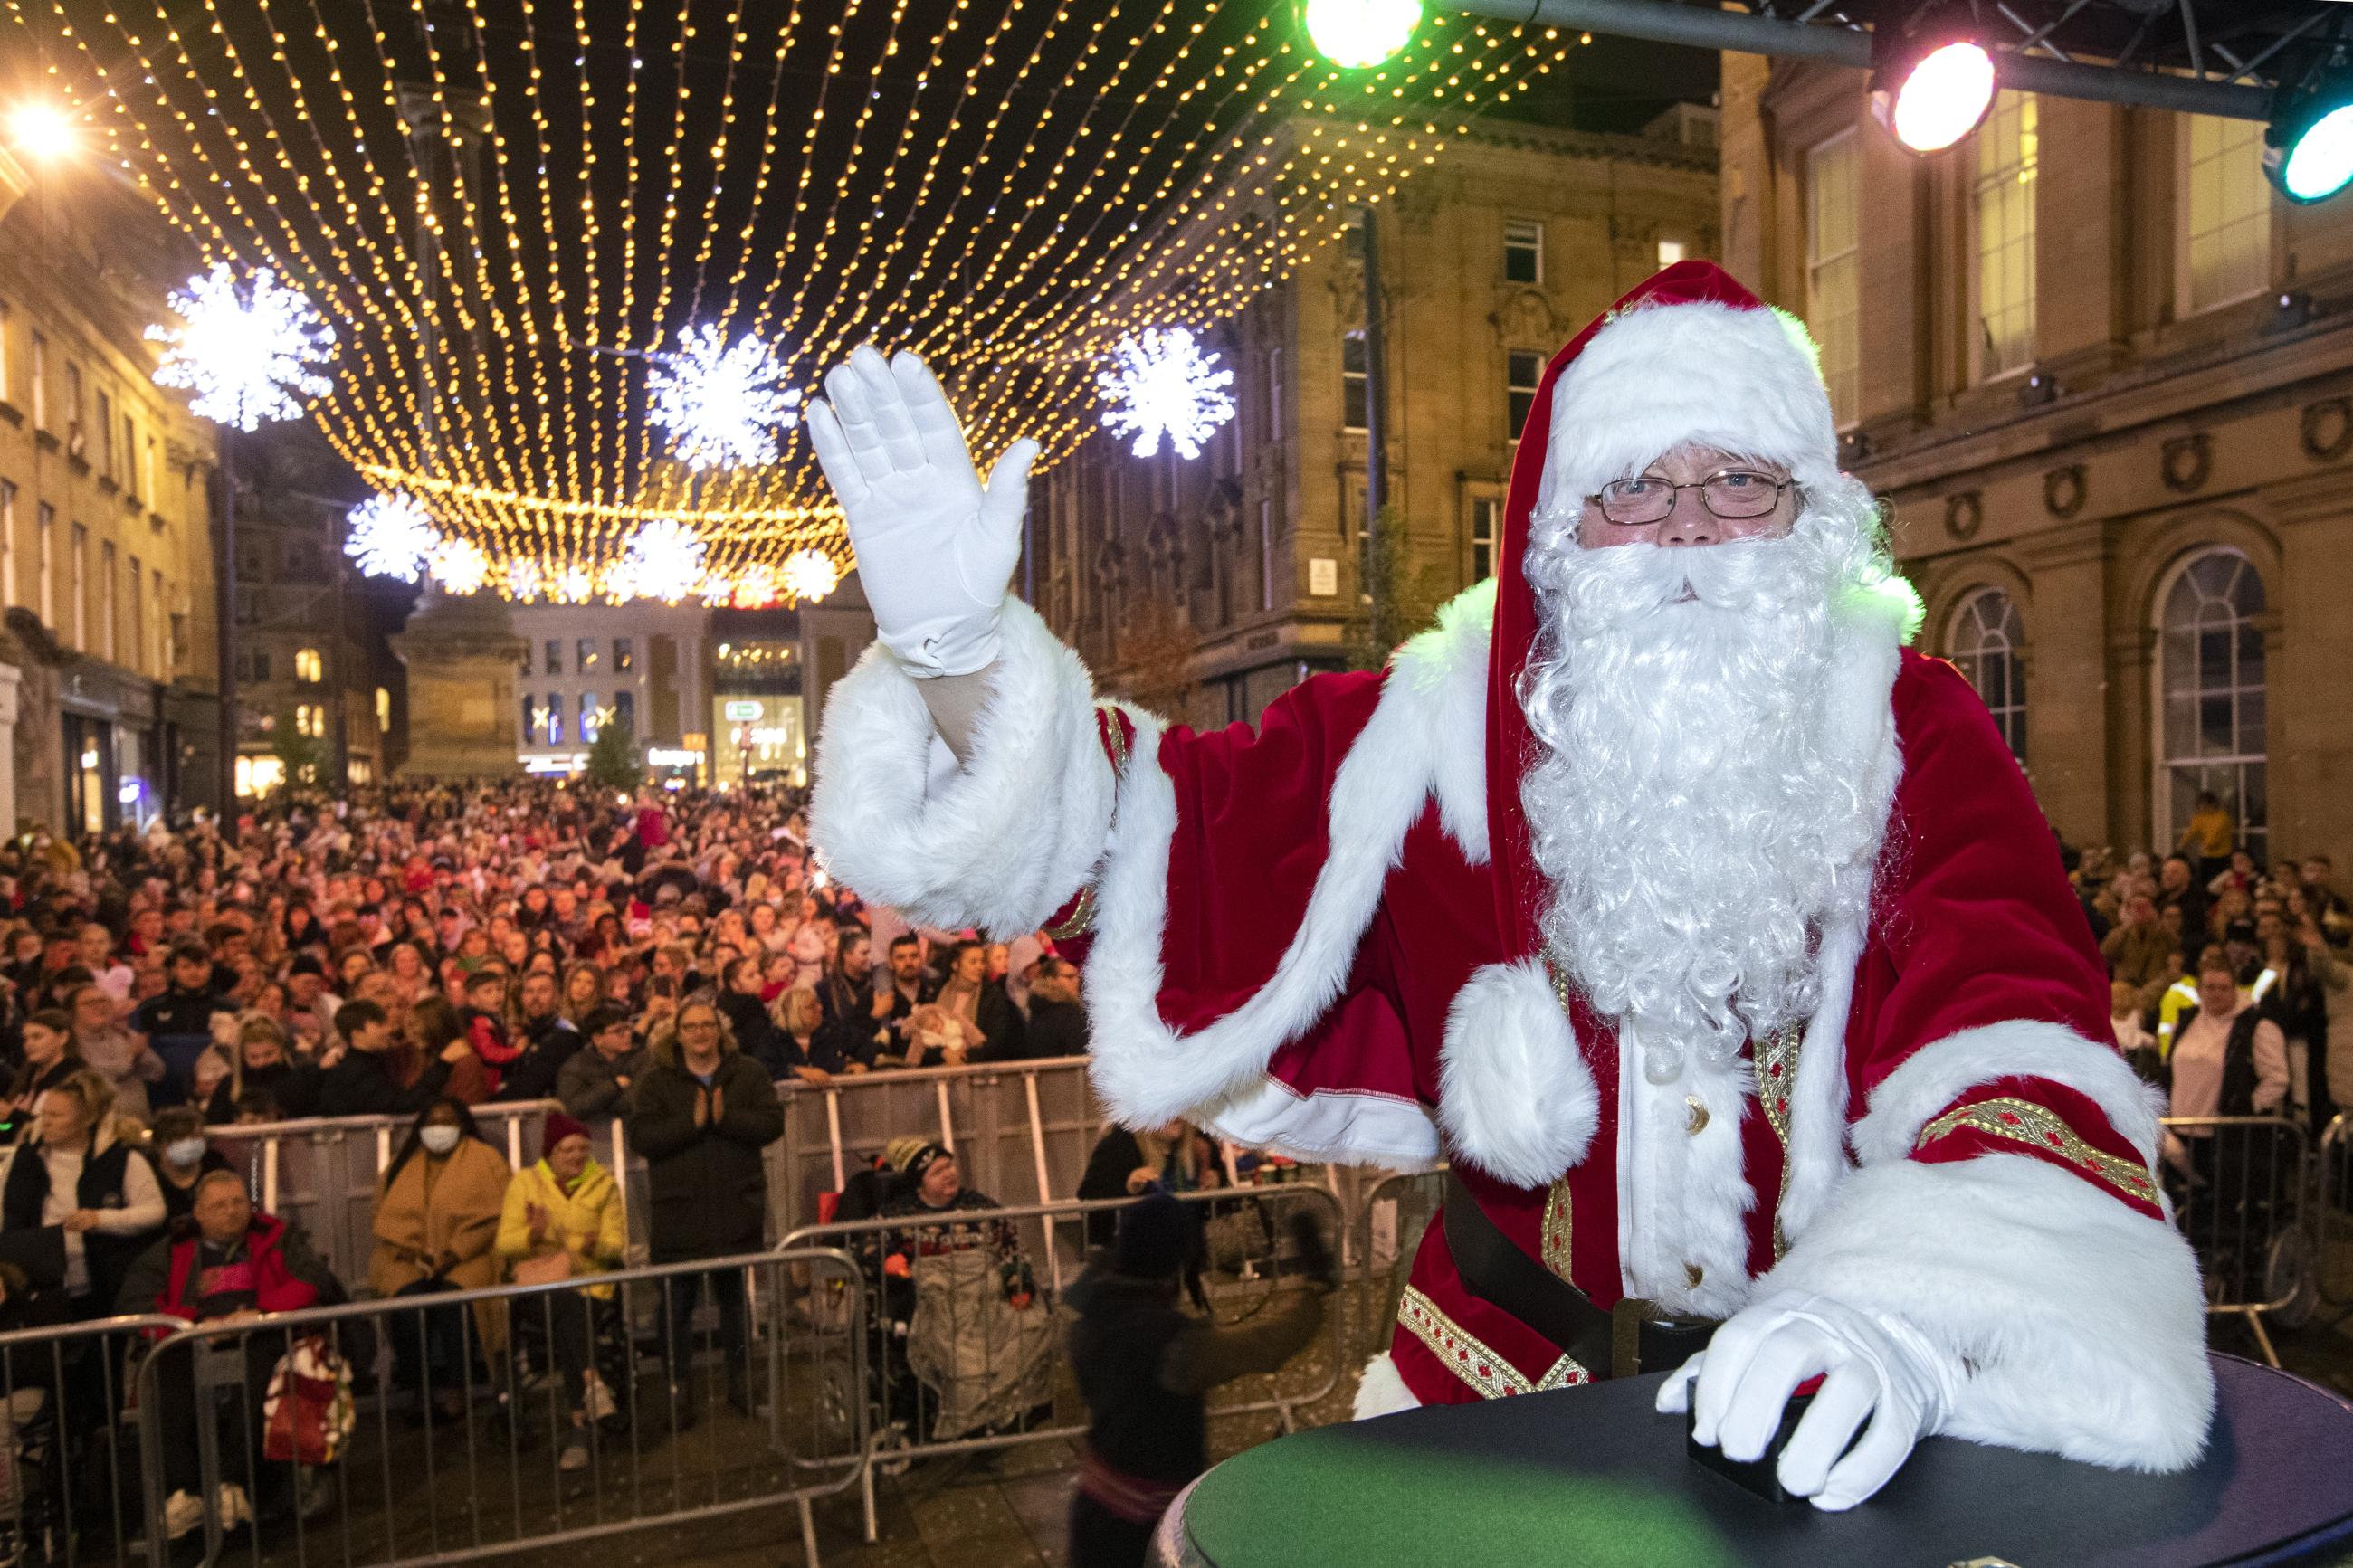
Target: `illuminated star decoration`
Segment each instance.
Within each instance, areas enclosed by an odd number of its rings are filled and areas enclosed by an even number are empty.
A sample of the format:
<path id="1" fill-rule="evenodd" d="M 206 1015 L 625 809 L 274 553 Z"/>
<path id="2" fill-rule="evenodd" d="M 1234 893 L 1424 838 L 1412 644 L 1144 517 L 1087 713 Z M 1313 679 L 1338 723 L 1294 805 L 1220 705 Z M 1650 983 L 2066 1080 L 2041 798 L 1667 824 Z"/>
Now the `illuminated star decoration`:
<path id="1" fill-rule="evenodd" d="M 801 394 L 780 385 L 786 370 L 758 338 L 747 335 L 728 345 L 720 326 L 707 324 L 681 331 L 679 350 L 670 354 L 650 356 L 649 418 L 669 434 L 675 456 L 693 470 L 720 467 L 756 467 L 774 463 L 778 457 L 777 432 L 795 424 Z"/>
<path id="2" fill-rule="evenodd" d="M 808 549 L 798 552 L 787 558 L 783 566 L 783 584 L 786 593 L 798 602 L 820 601 L 839 584 L 839 572 L 833 561 L 821 551 Z"/>
<path id="3" fill-rule="evenodd" d="M 434 548 L 427 565 L 433 577 L 447 593 L 460 596 L 470 595 L 481 588 L 490 579 L 491 563 L 480 546 L 468 540 L 444 540 Z"/>
<path id="4" fill-rule="evenodd" d="M 673 605 L 695 594 L 702 581 L 704 543 L 687 526 L 673 519 L 658 519 L 637 528 L 616 574 L 618 596 L 658 598 Z"/>
<path id="5" fill-rule="evenodd" d="M 540 563 L 533 558 L 516 557 L 507 562 L 503 574 L 507 595 L 517 601 L 527 601 L 541 595 L 544 580 Z"/>
<path id="6" fill-rule="evenodd" d="M 1217 367 L 1217 355 L 1202 352 L 1188 328 L 1152 328 L 1123 339 L 1114 348 L 1115 366 L 1097 374 L 1098 389 L 1110 405 L 1103 422 L 1117 435 L 1135 434 L 1134 455 L 1146 458 L 1156 454 L 1164 433 L 1178 455 L 1189 460 L 1199 456 L 1202 442 L 1235 414 L 1235 405 L 1229 392 L 1234 373 Z"/>
<path id="7" fill-rule="evenodd" d="M 348 512 L 344 551 L 364 574 L 414 583 L 441 540 L 422 503 L 405 494 L 375 494 Z"/>
<path id="8" fill-rule="evenodd" d="M 300 416 L 303 401 L 327 394 L 332 384 L 318 370 L 333 349 L 336 336 L 301 293 L 280 285 L 273 268 L 259 268 L 243 286 L 227 263 L 219 262 L 167 297 L 168 307 L 182 319 L 179 327 L 150 326 L 145 336 L 166 345 L 154 377 L 159 384 L 193 391 L 192 414 L 250 433 L 265 422 Z"/>

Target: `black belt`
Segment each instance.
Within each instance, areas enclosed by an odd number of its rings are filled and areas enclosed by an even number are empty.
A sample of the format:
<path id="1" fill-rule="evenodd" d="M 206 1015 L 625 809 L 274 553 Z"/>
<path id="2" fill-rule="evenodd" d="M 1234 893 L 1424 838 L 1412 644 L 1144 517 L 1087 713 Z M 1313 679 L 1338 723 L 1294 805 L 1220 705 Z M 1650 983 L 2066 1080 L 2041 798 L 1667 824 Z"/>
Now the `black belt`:
<path id="1" fill-rule="evenodd" d="M 1716 1325 L 1714 1321 L 1669 1321 L 1649 1301 L 1627 1297 L 1608 1310 L 1596 1306 L 1585 1292 L 1545 1268 L 1504 1235 L 1450 1169 L 1441 1220 L 1457 1274 L 1470 1293 L 1504 1310 L 1551 1342 L 1597 1379 L 1672 1370 L 1704 1348 Z"/>

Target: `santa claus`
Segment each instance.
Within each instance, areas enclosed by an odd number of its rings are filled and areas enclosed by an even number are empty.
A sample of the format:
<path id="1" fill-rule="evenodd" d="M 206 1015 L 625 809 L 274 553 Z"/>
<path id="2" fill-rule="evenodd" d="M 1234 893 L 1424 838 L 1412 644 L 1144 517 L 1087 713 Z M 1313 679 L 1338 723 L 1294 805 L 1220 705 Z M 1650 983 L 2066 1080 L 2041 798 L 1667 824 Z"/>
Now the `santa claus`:
<path id="1" fill-rule="evenodd" d="M 1915 603 L 1893 573 L 1874 500 L 1838 467 L 1833 417 L 1809 340 L 1713 265 L 1685 261 L 1650 279 L 1567 345 L 1547 367 L 1514 465 L 1498 578 L 1462 594 L 1378 673 L 1317 675 L 1269 707 L 1259 726 L 1200 734 L 1092 695 L 1086 668 L 1007 592 L 1034 446 L 1017 442 L 981 486 L 941 389 L 918 360 L 862 350 L 831 375 L 809 431 L 846 513 L 881 640 L 832 697 L 820 737 L 812 836 L 837 878 L 923 922 L 1082 940 L 1098 1090 L 1130 1126 L 1190 1117 L 1237 1141 L 1323 1161 L 1451 1164 L 1447 1204 L 1420 1243 L 1388 1355 L 1366 1369 L 1358 1413 L 1504 1395 L 1678 1365 L 1658 1402 L 1736 1460 L 1765 1454 L 1794 1392 L 1819 1386 L 1777 1462 L 1781 1484 L 1829 1510 L 1869 1498 L 1930 1432 L 2155 1471 L 2183 1468 L 2201 1451 L 2212 1402 L 2199 1277 L 2152 1173 L 2158 1110 L 2111 1044 L 2104 973 L 2032 794 L 1973 690 L 1951 666 L 1905 650 Z"/>

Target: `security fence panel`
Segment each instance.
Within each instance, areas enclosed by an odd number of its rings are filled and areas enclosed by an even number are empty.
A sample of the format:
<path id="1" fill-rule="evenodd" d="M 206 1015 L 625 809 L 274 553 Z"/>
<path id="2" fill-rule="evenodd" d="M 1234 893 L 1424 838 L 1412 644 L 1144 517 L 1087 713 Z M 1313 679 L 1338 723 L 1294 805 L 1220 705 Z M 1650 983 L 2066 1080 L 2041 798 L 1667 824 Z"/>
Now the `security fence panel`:
<path id="1" fill-rule="evenodd" d="M 2266 1326 L 2266 1318 L 2293 1324 L 2308 1315 L 2317 1299 L 2318 1280 L 2306 1203 L 2311 1181 L 2307 1132 L 2301 1123 L 2278 1117 L 2165 1118 L 2160 1172 L 2179 1226 L 2197 1255 L 2211 1314 L 2237 1316 L 2245 1321 L 2267 1362 L 2279 1365 Z"/>

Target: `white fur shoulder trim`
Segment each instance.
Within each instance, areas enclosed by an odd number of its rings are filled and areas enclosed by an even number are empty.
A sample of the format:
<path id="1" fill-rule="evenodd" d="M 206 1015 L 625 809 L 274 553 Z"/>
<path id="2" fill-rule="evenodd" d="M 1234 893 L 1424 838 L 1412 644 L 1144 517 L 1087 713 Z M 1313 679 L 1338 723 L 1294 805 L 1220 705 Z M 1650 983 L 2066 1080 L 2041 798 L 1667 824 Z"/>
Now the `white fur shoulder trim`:
<path id="1" fill-rule="evenodd" d="M 1363 1369 L 1353 1405 L 1352 1419 L 1364 1420 L 1419 1407 L 1420 1403 L 1406 1386 L 1389 1353 L 1385 1352 L 1372 1358 Z"/>
<path id="2" fill-rule="evenodd" d="M 1440 1061 L 1440 1122 L 1456 1156 L 1517 1187 L 1542 1188 L 1584 1158 L 1598 1123 L 1598 1090 L 1570 1024 L 1539 959 L 1478 968 L 1450 1003 Z"/>
<path id="3" fill-rule="evenodd" d="M 832 690 L 818 735 L 810 837 L 828 874 L 869 900 L 895 908 L 914 923 L 950 929 L 976 926 L 1006 938 L 1036 930 L 1090 879 L 1103 852 L 1113 802 L 1111 769 L 1100 745 L 1088 672 L 1027 605 L 1009 599 L 1004 606 L 1002 653 L 975 731 L 970 763 L 959 771 L 938 738 L 916 681 L 879 642 Z"/>
<path id="4" fill-rule="evenodd" d="M 2005 1078 L 2041 1078 L 2077 1091 L 2094 1101 L 2114 1127 L 2148 1163 L 2156 1160 L 2162 1098 L 2133 1072 L 2111 1044 L 2092 1041 L 2062 1026 L 2036 1020 L 2011 1020 L 1962 1031 L 1916 1050 L 1872 1092 L 1868 1112 L 1852 1131 L 1855 1152 L 1864 1166 L 1907 1158 L 1923 1127 L 1975 1086 Z"/>
<path id="5" fill-rule="evenodd" d="M 2203 1449 L 2215 1395 L 2205 1347 L 2206 1307 L 2191 1248 L 2170 1226 L 2137 1211 L 2080 1177 L 2028 1155 L 1989 1154 L 1957 1163 L 1893 1162 L 1865 1167 L 1841 1183 L 1812 1228 L 1756 1288 L 1807 1290 L 1905 1321 L 1965 1366 L 1947 1434 L 2121 1468 L 2171 1472 L 2193 1463 Z"/>
<path id="6" fill-rule="evenodd" d="M 1205 1120 L 1206 1129 L 1217 1137 L 1251 1148 L 1270 1151 L 1308 1163 L 1367 1164 L 1399 1173 L 1434 1166 L 1443 1152 L 1429 1111 L 1415 1100 L 1362 1090 L 1323 1089 L 1303 1093 L 1263 1073 L 1254 1083 L 1224 1099 Z"/>
<path id="7" fill-rule="evenodd" d="M 1314 1025 L 1339 995 L 1407 834 L 1436 793 L 1446 829 L 1473 864 L 1485 860 L 1484 687 L 1493 585 L 1481 585 L 1451 603 L 1434 627 L 1397 653 L 1375 709 L 1337 770 L 1327 805 L 1329 847 L 1298 929 L 1267 984 L 1232 1013 L 1182 1037 L 1159 1017 L 1169 857 L 1179 817 L 1175 787 L 1158 760 L 1163 727 L 1148 714 L 1130 710 L 1137 725 L 1097 894 L 1096 927 L 1086 972 L 1096 1087 L 1118 1120 L 1131 1126 L 1158 1125 L 1183 1114 L 1210 1124 L 1261 1125 L 1274 1105 L 1260 1078 L 1276 1049 Z M 1356 1119 L 1392 1147 L 1406 1134 L 1395 1111 L 1355 1109 Z M 1335 1111 L 1319 1094 L 1302 1102 L 1328 1123 Z M 1317 1129 L 1299 1125 L 1277 1136 L 1283 1142 L 1316 1134 Z M 1379 1158 L 1367 1143 L 1365 1153 L 1334 1148 L 1352 1158 Z M 1435 1144 L 1425 1131 L 1416 1148 Z"/>

